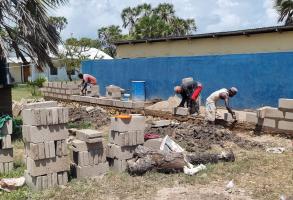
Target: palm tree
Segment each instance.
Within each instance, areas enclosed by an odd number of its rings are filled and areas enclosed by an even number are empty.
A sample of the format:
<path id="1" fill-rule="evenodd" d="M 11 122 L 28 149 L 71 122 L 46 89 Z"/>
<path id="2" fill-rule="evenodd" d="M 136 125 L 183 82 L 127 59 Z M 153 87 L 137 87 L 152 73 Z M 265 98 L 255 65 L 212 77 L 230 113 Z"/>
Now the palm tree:
<path id="1" fill-rule="evenodd" d="M 174 17 L 175 16 L 175 12 L 174 7 L 172 4 L 164 3 L 160 4 L 159 3 L 158 7 L 154 9 L 154 13 L 160 17 L 161 17 L 161 19 L 167 23 L 170 23 Z"/>
<path id="2" fill-rule="evenodd" d="M 281 22 L 285 21 L 285 25 L 292 25 L 293 23 L 293 0 L 275 0 L 275 6 L 279 14 L 279 18 L 278 21 Z"/>
<path id="3" fill-rule="evenodd" d="M 6 61 L 9 51 L 13 50 L 17 56 L 21 58 L 24 64 L 28 63 L 25 57 L 25 55 L 29 56 L 33 60 L 40 66 L 47 64 L 52 67 L 53 65 L 48 52 L 58 55 L 58 48 L 57 46 L 61 41 L 59 34 L 55 27 L 49 23 L 48 11 L 66 3 L 67 3 L 67 0 L 0 0 L 0 30 L 1 34 L 0 43 L 0 84 L 6 86 L 7 82 L 8 70 L 6 66 Z M 0 102 L 10 108 L 11 105 L 11 99 L 10 102 Z M 7 89 L 11 91 L 10 88 Z"/>
<path id="4" fill-rule="evenodd" d="M 129 33 L 132 33 L 133 32 L 133 28 L 136 22 L 136 15 L 137 15 L 135 11 L 130 7 L 123 9 L 121 16 L 123 23 L 122 27 L 125 28 L 129 27 Z"/>

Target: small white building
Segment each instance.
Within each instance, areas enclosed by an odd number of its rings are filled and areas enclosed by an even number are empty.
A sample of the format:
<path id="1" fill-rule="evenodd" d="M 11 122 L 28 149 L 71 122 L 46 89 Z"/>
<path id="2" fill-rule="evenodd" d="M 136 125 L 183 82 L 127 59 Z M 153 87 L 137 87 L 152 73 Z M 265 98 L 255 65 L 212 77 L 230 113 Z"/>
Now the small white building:
<path id="1" fill-rule="evenodd" d="M 8 68 L 12 78 L 15 83 L 24 83 L 28 81 L 32 81 L 36 80 L 40 76 L 46 77 L 48 81 L 64 81 L 68 80 L 67 72 L 65 67 L 63 67 L 59 59 L 55 56 L 51 55 L 52 61 L 55 67 L 51 68 L 48 66 L 42 67 L 42 71 L 38 70 L 36 66 L 33 62 L 30 57 L 26 57 L 26 60 L 31 63 L 27 65 L 23 64 L 21 59 L 16 57 L 15 55 L 11 54 L 7 60 Z M 82 52 L 82 55 L 86 57 L 91 60 L 108 59 L 114 59 L 102 51 L 98 49 L 94 48 L 89 48 L 89 50 Z M 66 54 L 66 49 L 61 44 L 58 48 L 60 54 Z M 77 71 L 72 71 L 72 79 L 77 79 L 77 75 L 78 75 Z M 77 69 L 80 67 L 76 67 Z"/>

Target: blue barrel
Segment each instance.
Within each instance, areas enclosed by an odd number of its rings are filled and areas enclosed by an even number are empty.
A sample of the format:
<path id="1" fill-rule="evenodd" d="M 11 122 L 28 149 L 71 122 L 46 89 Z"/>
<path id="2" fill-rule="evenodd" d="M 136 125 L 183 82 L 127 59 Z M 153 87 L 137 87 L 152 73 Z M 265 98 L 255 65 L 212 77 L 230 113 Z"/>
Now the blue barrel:
<path id="1" fill-rule="evenodd" d="M 137 101 L 145 101 L 146 99 L 145 85 L 145 81 L 132 81 L 132 100 Z"/>

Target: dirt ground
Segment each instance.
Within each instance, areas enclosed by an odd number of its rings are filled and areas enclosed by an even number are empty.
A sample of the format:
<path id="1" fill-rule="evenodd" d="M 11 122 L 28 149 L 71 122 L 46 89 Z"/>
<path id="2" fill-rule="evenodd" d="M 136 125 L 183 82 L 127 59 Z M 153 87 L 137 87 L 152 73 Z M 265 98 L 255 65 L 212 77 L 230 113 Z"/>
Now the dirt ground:
<path id="1" fill-rule="evenodd" d="M 147 199 L 162 200 L 181 199 L 226 200 L 233 199 L 237 200 L 248 199 L 272 200 L 279 199 L 282 195 L 285 197 L 293 196 L 293 150 L 292 139 L 264 134 L 260 135 L 255 133 L 254 129 L 245 127 L 241 129 L 232 130 L 221 125 L 211 126 L 206 125 L 200 122 L 181 122 L 174 120 L 169 127 L 157 128 L 152 128 L 149 125 L 145 133 L 154 133 L 162 135 L 170 135 L 174 140 L 188 151 L 193 152 L 215 152 L 219 153 L 223 151 L 232 150 L 237 158 L 234 163 L 220 163 L 211 165 L 207 165 L 207 169 L 194 176 L 188 176 L 182 173 L 176 174 L 165 174 L 153 172 L 148 173 L 142 176 L 132 176 L 126 173 L 118 174 L 111 172 L 104 176 L 81 181 L 73 180 L 67 185 L 58 188 L 35 193 L 26 188 L 19 191 L 20 195 L 13 196 L 0 192 L 0 199 L 56 199 L 60 200 L 71 199 L 118 199 L 127 199 L 131 200 L 136 199 Z M 107 139 L 109 127 L 109 117 L 113 115 L 116 111 L 102 109 L 98 107 L 91 107 L 71 104 L 70 117 L 72 121 L 71 125 L 78 128 L 91 127 L 101 130 Z M 281 154 L 273 154 L 265 151 L 270 147 L 285 147 L 285 152 Z M 23 152 L 22 145 L 16 144 L 15 156 L 17 160 L 21 160 Z M 229 189 L 226 186 L 232 179 L 234 183 L 234 187 Z M 147 116 L 147 122 L 154 120 L 154 117 Z"/>

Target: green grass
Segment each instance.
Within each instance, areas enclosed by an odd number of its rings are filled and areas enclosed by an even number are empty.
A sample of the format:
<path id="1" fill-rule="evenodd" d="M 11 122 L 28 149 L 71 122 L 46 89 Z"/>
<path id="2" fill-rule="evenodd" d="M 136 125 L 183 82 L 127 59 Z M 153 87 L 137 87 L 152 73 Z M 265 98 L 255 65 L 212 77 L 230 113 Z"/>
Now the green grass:
<path id="1" fill-rule="evenodd" d="M 32 95 L 33 91 L 33 90 L 30 86 L 24 85 L 20 85 L 22 86 L 16 86 L 12 88 L 12 99 L 16 101 L 20 101 L 22 99 L 33 99 L 40 98 L 41 96 L 41 95 L 38 91 L 37 94 L 38 95 L 34 96 Z"/>

